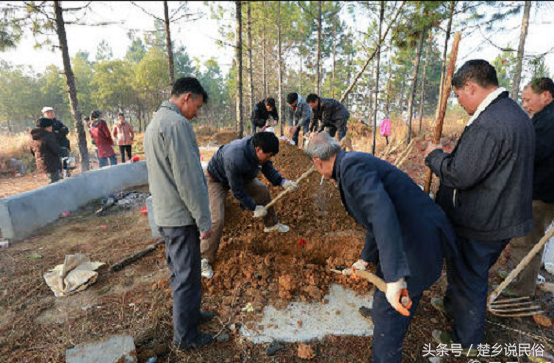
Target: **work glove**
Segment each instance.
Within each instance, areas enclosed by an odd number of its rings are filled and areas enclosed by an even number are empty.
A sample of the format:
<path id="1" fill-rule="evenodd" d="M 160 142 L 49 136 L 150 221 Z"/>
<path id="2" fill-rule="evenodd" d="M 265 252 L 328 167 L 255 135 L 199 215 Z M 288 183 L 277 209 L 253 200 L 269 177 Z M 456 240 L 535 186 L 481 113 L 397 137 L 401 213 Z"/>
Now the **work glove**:
<path id="1" fill-rule="evenodd" d="M 296 191 L 298 189 L 298 185 L 296 182 L 286 179 L 285 178 L 281 186 L 285 189 L 292 189 L 292 191 Z"/>
<path id="2" fill-rule="evenodd" d="M 267 215 L 267 211 L 264 206 L 260 205 L 257 205 L 255 208 L 254 213 L 254 217 L 257 218 L 265 217 Z"/>
<path id="3" fill-rule="evenodd" d="M 412 306 L 412 302 L 409 296 L 406 283 L 404 278 L 400 278 L 398 281 L 386 284 L 387 288 L 386 293 L 386 297 L 391 306 L 401 314 L 405 316 L 409 316 L 410 314 L 409 310 Z M 407 301 L 406 305 L 402 305 L 401 301 L 404 296 L 406 296 L 408 301 Z"/>
<path id="4" fill-rule="evenodd" d="M 367 268 L 368 263 L 363 260 L 364 259 L 359 259 L 359 260 L 355 262 L 352 266 L 352 270 L 356 270 L 365 271 Z"/>

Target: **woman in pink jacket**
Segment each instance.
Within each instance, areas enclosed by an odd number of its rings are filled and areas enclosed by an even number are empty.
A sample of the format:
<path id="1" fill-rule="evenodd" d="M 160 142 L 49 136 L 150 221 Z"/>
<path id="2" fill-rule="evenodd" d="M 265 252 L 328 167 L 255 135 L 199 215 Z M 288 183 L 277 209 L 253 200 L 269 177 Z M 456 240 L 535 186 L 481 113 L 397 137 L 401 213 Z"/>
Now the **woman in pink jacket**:
<path id="1" fill-rule="evenodd" d="M 388 146 L 389 141 L 388 140 L 388 136 L 390 136 L 391 128 L 391 122 L 389 118 L 387 117 L 386 117 L 381 124 L 380 132 L 382 137 L 383 135 L 386 139 L 386 143 Z"/>
<path id="2" fill-rule="evenodd" d="M 112 133 L 113 138 L 116 140 L 119 146 L 122 162 L 125 163 L 125 151 L 129 160 L 133 159 L 132 158 L 132 145 L 134 137 L 134 132 L 131 124 L 126 122 L 125 118 L 123 113 L 119 113 L 118 118 L 118 122 L 114 125 Z"/>
<path id="3" fill-rule="evenodd" d="M 101 168 L 108 165 L 108 159 L 110 165 L 116 165 L 117 163 L 112 145 L 113 145 L 113 139 L 106 123 L 101 117 L 101 111 L 92 111 L 90 117 L 90 133 L 96 144 L 98 150 L 99 167 Z"/>

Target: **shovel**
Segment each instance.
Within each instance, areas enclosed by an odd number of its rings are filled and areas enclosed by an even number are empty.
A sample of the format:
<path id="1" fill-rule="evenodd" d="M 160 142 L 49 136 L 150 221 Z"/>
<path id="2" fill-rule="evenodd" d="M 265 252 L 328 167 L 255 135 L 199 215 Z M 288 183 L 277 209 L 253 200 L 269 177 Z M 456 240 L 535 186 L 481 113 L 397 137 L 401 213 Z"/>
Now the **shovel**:
<path id="1" fill-rule="evenodd" d="M 386 293 L 387 289 L 386 283 L 381 278 L 374 274 L 368 271 L 364 270 L 360 270 L 346 269 L 343 270 L 329 269 L 333 272 L 348 276 L 352 275 L 361 277 L 367 280 L 377 287 L 380 290 L 384 293 Z M 403 296 L 402 295 L 400 302 L 404 308 L 408 308 L 411 304 L 411 300 L 407 294 Z M 402 290 L 405 291 L 407 292 L 407 290 Z"/>
<path id="2" fill-rule="evenodd" d="M 554 226 L 539 241 L 510 273 L 506 278 L 488 297 L 488 310 L 495 315 L 505 317 L 516 317 L 529 316 L 542 313 L 541 307 L 539 305 L 533 304 L 531 297 L 508 298 L 496 301 L 496 300 L 501 293 L 529 263 L 533 258 L 543 247 L 554 234 Z"/>
<path id="3" fill-rule="evenodd" d="M 288 188 L 281 192 L 272 200 L 266 205 L 264 207 L 266 210 L 273 206 L 275 203 L 291 191 L 292 189 Z M 305 179 L 315 170 L 314 166 L 313 165 L 310 169 L 305 172 L 296 180 L 296 184 L 299 185 L 301 181 Z"/>

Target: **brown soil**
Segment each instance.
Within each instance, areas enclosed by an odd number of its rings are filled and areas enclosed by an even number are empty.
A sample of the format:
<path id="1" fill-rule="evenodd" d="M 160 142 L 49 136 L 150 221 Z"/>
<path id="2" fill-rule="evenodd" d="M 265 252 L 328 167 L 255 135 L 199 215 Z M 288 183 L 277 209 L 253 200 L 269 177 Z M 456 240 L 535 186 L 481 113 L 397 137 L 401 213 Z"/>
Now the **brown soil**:
<path id="1" fill-rule="evenodd" d="M 258 313 L 269 303 L 283 308 L 289 301 L 321 301 L 331 283 L 340 283 L 363 293 L 370 293 L 371 284 L 331 273 L 328 269 L 345 267 L 356 261 L 363 247 L 364 231 L 344 211 L 338 192 L 328 180 L 321 185 L 319 174 L 314 173 L 300 185 L 300 189 L 277 202 L 276 209 L 280 222 L 291 226 L 291 231 L 285 234 L 264 234 L 262 221 L 252 219 L 252 213 L 243 211 L 229 193 L 226 203 L 226 223 L 213 278 L 203 282 L 203 308 L 215 310 L 220 316 L 201 330 L 229 334 L 229 342 L 214 344 L 194 352 L 181 353 L 172 349 L 172 298 L 163 246 L 120 271 L 113 273 L 106 267 L 152 244 L 147 218 L 140 214 L 139 208 L 127 211 L 113 210 L 99 217 L 94 214 L 99 204 L 92 203 L 81 210 L 43 229 L 36 235 L 0 251 L 0 355 L 5 362 L 63 362 L 66 349 L 83 342 L 95 341 L 112 334 L 129 334 L 134 338 L 140 363 L 155 353 L 164 355 L 157 362 L 301 362 L 298 344 L 287 344 L 272 357 L 265 356 L 265 345 L 254 345 L 240 338 L 238 331 L 242 324 L 248 324 L 255 315 L 242 310 L 249 302 Z M 97 282 L 84 291 L 68 297 L 55 298 L 41 277 L 47 270 L 63 262 L 64 255 L 85 252 L 92 260 L 104 262 L 108 265 L 100 269 Z M 428 362 L 421 356 L 424 343 L 437 348 L 431 337 L 433 329 L 448 329 L 450 323 L 430 306 L 430 297 L 444 294 L 447 279 L 443 276 L 423 297 L 404 344 L 404 362 Z M 553 328 L 540 327 L 530 318 L 501 319 L 489 315 L 485 340 L 490 344 L 529 343 L 551 344 L 546 350 L 552 351 Z M 321 341 L 309 343 L 314 355 L 311 362 L 366 362 L 371 360 L 371 338 L 329 336 Z M 310 162 L 301 150 L 281 142 L 281 151 L 274 159 L 275 166 L 285 178 L 295 179 L 310 167 Z M 402 168 L 421 185 L 425 174 L 422 152 L 428 142 L 419 142 Z M 538 291 L 538 297 L 546 308 L 553 302 L 551 295 Z M 405 148 L 389 155 L 389 161 L 394 162 Z M 514 360 L 502 355 L 495 358 L 498 362 Z M 272 196 L 276 196 L 281 188 L 270 187 Z M 553 319 L 553 310 L 547 309 L 546 315 Z M 528 332 L 539 336 L 535 339 L 528 338 Z M 38 259 L 29 258 L 36 253 L 43 257 Z M 300 237 L 307 243 L 299 247 Z M 454 358 L 445 362 L 461 362 Z"/>
<path id="2" fill-rule="evenodd" d="M 238 138 L 236 132 L 232 131 L 223 131 L 225 132 L 221 132 L 214 134 L 210 139 L 211 144 L 222 145 L 229 143 L 234 140 Z"/>

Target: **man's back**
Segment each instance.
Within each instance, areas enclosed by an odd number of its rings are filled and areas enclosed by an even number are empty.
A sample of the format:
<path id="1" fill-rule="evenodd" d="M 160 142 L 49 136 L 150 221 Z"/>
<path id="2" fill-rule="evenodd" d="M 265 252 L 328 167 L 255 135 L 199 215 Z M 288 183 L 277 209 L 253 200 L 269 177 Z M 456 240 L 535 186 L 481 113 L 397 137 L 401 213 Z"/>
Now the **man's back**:
<path id="1" fill-rule="evenodd" d="M 437 202 L 445 211 L 460 236 L 479 240 L 496 240 L 522 236 L 529 232 L 533 227 L 531 205 L 534 147 L 534 130 L 528 117 L 520 107 L 504 93 L 488 106 L 470 126 L 466 127 L 452 153 L 446 156 L 439 167 L 441 184 L 437 197 Z"/>
<path id="2" fill-rule="evenodd" d="M 147 165 L 150 190 L 152 195 L 155 219 L 158 226 L 183 226 L 195 224 L 195 219 L 202 214 L 201 206 L 203 202 L 209 206 L 206 183 L 202 171 L 196 138 L 193 130 L 188 120 L 180 115 L 176 106 L 166 101 L 156 113 L 147 128 L 144 138 L 144 147 Z M 196 221 L 197 224 L 205 223 L 210 224 L 208 212 L 208 220 Z M 205 193 L 197 189 L 203 186 L 205 187 Z"/>

